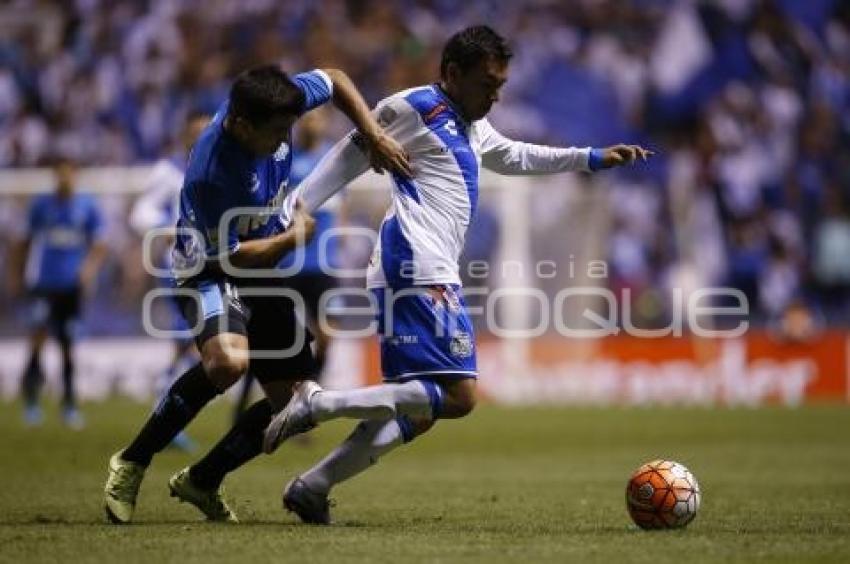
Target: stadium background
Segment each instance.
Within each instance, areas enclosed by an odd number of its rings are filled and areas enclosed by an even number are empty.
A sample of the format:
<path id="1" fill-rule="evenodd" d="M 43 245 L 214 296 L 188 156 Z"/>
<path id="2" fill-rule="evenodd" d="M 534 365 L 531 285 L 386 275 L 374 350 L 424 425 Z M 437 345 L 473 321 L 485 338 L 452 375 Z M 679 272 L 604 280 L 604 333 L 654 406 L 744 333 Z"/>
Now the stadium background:
<path id="1" fill-rule="evenodd" d="M 697 288 L 724 286 L 740 289 L 749 299 L 751 328 L 741 339 L 718 341 L 664 336 L 645 342 L 627 338 L 565 339 L 552 329 L 535 339 L 503 339 L 479 325 L 486 394 L 505 401 L 571 401 L 797 403 L 807 396 L 847 398 L 847 328 L 850 279 L 850 110 L 850 5 L 834 1 L 735 1 L 529 2 L 519 3 L 415 1 L 391 2 L 160 1 L 92 2 L 3 2 L 0 6 L 0 231 L 0 262 L 22 233 L 25 204 L 32 193 L 50 189 L 52 179 L 42 166 L 54 155 L 70 156 L 86 167 L 79 186 L 96 191 L 106 214 L 110 256 L 87 310 L 79 380 L 84 398 L 116 391 L 142 395 L 150 391 L 157 370 L 141 327 L 141 299 L 153 283 L 140 266 L 140 238 L 127 228 L 127 214 L 150 162 L 171 150 L 184 115 L 193 110 L 213 111 L 226 94 L 229 78 L 250 64 L 275 60 L 292 70 L 335 65 L 348 71 L 372 103 L 391 91 L 435 80 L 440 44 L 454 29 L 478 20 L 493 23 L 516 46 L 510 79 L 491 119 L 507 135 L 538 142 L 596 146 L 617 141 L 642 143 L 660 152 L 648 165 L 595 176 L 562 176 L 530 181 L 485 177 L 484 205 L 470 235 L 466 259 L 520 260 L 528 270 L 491 268 L 487 288 L 539 288 L 550 300 L 563 288 L 601 285 L 629 303 L 635 325 L 648 329 L 668 327 L 680 287 L 686 299 Z M 27 303 L 3 286 L 0 295 L 0 380 L 4 397 L 14 397 L 24 353 L 20 336 L 27 323 Z M 386 201 L 386 185 L 372 177 L 351 191 L 347 224 L 375 227 Z M 374 351 L 368 341 L 337 346 L 337 367 L 362 366 L 339 385 L 375 378 Z M 536 327 L 546 313 L 532 300 L 510 296 L 497 306 L 503 328 Z M 572 300 L 549 317 L 560 316 L 569 327 L 582 327 L 584 309 L 610 315 L 601 299 Z M 344 265 L 362 266 L 369 253 L 361 239 L 342 245 Z M 607 261 L 607 279 L 587 278 L 591 260 Z M 337 139 L 349 126 L 336 115 L 328 137 Z M 536 276 L 532 267 L 553 260 L 555 275 Z"/>
<path id="2" fill-rule="evenodd" d="M 592 0 L 523 2 L 227 0 L 0 0 L 0 319 L 0 562 L 218 562 L 279 560 L 385 562 L 847 562 L 850 551 L 848 308 L 850 277 L 850 107 L 850 4 L 843 0 Z M 149 468 L 133 527 L 106 525 L 101 505 L 107 458 L 139 429 L 170 346 L 143 335 L 141 300 L 154 283 L 141 267 L 141 239 L 126 224 L 153 160 L 170 151 L 183 116 L 192 109 L 215 109 L 234 74 L 251 63 L 279 60 L 290 70 L 337 65 L 350 73 L 372 103 L 393 90 L 434 80 L 441 43 L 457 28 L 487 22 L 511 39 L 516 52 L 509 81 L 491 119 L 506 134 L 534 141 L 586 145 L 627 141 L 645 144 L 660 153 L 649 164 L 600 174 L 528 179 L 483 177 L 481 214 L 470 235 L 466 259 L 528 265 L 491 272 L 485 285 L 509 294 L 496 308 L 501 328 L 536 327 L 545 315 L 535 300 L 510 295 L 517 288 L 536 288 L 550 301 L 562 290 L 584 286 L 630 296 L 636 326 L 663 330 L 673 317 L 676 292 L 726 284 L 749 296 L 748 332 L 735 339 L 681 337 L 568 339 L 552 327 L 532 339 L 505 338 L 480 325 L 481 388 L 489 399 L 462 421 L 441 421 L 431 433 L 335 491 L 334 528 L 301 527 L 280 510 L 279 488 L 294 474 L 312 465 L 350 431 L 350 422 L 321 426 L 307 446 L 287 445 L 272 457 L 258 457 L 225 483 L 243 524 L 227 528 L 198 522 L 198 512 L 167 497 L 167 477 L 199 456 L 167 448 Z M 109 257 L 88 307 L 76 366 L 81 394 L 85 401 L 86 429 L 76 434 L 59 423 L 57 394 L 46 400 L 44 426 L 26 429 L 17 398 L 29 317 L 28 303 L 7 286 L 9 250 L 23 234 L 26 207 L 33 194 L 52 189 L 47 162 L 58 154 L 81 161 L 80 187 L 96 194 L 106 216 Z M 660 456 L 685 462 L 701 482 L 704 498 L 699 517 L 686 531 L 645 535 L 631 526 L 622 501 L 626 478 L 640 463 Z M 373 340 L 337 340 L 330 359 L 329 386 L 355 385 L 377 377 Z M 389 191 L 385 181 L 369 175 L 349 191 L 345 221 L 352 226 L 376 227 Z M 218 400 L 187 429 L 203 450 L 217 440 L 231 422 L 232 405 Z M 604 301 L 588 295 L 557 312 L 567 326 L 593 328 L 583 311 L 608 316 Z M 343 265 L 361 266 L 370 252 L 363 238 L 343 242 Z M 606 260 L 610 275 L 605 280 L 586 275 L 589 260 Z M 51 348 L 46 368 L 54 392 L 58 386 L 59 358 Z M 328 137 L 338 138 L 349 126 L 335 117 Z"/>

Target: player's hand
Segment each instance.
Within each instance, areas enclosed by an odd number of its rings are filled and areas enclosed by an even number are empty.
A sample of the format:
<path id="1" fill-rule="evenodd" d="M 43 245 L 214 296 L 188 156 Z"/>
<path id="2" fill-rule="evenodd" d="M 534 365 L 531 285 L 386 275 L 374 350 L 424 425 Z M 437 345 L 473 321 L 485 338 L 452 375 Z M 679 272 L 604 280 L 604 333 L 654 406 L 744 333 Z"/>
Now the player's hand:
<path id="1" fill-rule="evenodd" d="M 295 205 L 293 218 L 289 229 L 295 234 L 297 243 L 303 245 L 310 241 L 314 234 L 316 221 L 307 211 L 303 199 L 298 198 Z"/>
<path id="2" fill-rule="evenodd" d="M 618 144 L 613 146 L 604 148 L 603 153 L 602 164 L 603 168 L 611 168 L 617 166 L 621 166 L 635 163 L 639 159 L 645 162 L 647 159 L 655 154 L 654 152 L 637 145 Z"/>
<path id="3" fill-rule="evenodd" d="M 372 168 L 378 173 L 382 173 L 387 170 L 394 172 L 406 178 L 412 178 L 413 174 L 408 153 L 405 150 L 397 141 L 382 131 L 374 137 L 366 138 L 368 145 L 368 152 Z"/>

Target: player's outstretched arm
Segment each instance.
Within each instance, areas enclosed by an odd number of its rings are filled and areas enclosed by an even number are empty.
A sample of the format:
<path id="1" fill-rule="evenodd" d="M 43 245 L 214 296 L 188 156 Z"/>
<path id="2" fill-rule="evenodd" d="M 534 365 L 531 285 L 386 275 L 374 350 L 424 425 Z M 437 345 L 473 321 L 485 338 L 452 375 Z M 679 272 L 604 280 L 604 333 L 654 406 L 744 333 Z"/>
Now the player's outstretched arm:
<path id="1" fill-rule="evenodd" d="M 495 172 L 506 175 L 535 175 L 574 171 L 590 172 L 633 163 L 639 158 L 645 160 L 655 153 L 639 146 L 622 144 L 604 148 L 553 147 L 512 140 L 507 138 L 493 128 L 485 118 L 477 123 L 481 138 L 482 165 Z"/>
<path id="2" fill-rule="evenodd" d="M 296 192 L 299 198 L 303 199 L 307 212 L 312 213 L 331 197 L 369 169 L 370 164 L 367 155 L 354 141 L 354 134 L 349 134 L 333 146 L 320 161 L 314 169 L 301 183 Z"/>
<path id="3" fill-rule="evenodd" d="M 296 191 L 297 197 L 303 198 L 306 210 L 312 213 L 331 197 L 370 168 L 370 157 L 373 149 L 358 131 L 354 131 L 347 135 L 329 150 L 314 169 L 301 183 Z M 381 102 L 372 114 L 383 127 L 384 131 L 404 147 L 409 146 L 420 130 L 418 114 L 405 100 L 395 97 Z M 283 216 L 288 217 L 293 202 L 287 200 L 284 204 Z"/>
<path id="4" fill-rule="evenodd" d="M 412 171 L 407 153 L 399 143 L 387 134 L 371 114 L 367 104 L 354 84 L 344 72 L 338 69 L 323 69 L 333 83 L 333 100 L 335 105 L 352 120 L 371 148 L 370 155 L 372 167 L 378 172 L 389 170 L 408 178 L 412 176 Z"/>

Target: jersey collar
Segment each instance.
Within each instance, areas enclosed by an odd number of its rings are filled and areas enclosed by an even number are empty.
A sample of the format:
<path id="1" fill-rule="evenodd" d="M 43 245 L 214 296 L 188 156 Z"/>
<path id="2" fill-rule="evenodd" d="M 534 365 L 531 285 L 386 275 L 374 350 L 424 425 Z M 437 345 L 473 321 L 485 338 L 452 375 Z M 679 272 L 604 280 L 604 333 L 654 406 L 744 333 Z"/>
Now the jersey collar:
<path id="1" fill-rule="evenodd" d="M 453 111 L 461 122 L 465 129 L 470 125 L 457 105 L 442 88 L 438 83 L 434 83 L 432 86 L 435 91 Z"/>

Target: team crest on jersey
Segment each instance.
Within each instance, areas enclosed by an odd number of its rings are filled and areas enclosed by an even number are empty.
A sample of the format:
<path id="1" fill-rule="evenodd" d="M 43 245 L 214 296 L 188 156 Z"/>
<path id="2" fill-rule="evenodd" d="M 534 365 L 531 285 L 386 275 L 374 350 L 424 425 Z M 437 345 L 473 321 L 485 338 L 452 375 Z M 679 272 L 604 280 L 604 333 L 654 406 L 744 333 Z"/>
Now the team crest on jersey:
<path id="1" fill-rule="evenodd" d="M 378 124 L 382 127 L 386 127 L 392 123 L 396 119 L 397 113 L 391 106 L 387 105 L 382 108 L 379 113 L 377 119 Z"/>
<path id="2" fill-rule="evenodd" d="M 453 356 L 460 358 L 467 358 L 471 356 L 473 352 L 473 342 L 470 334 L 465 332 L 457 332 L 452 338 L 450 345 L 450 351 Z"/>
<path id="3" fill-rule="evenodd" d="M 255 172 L 251 174 L 251 179 L 249 189 L 252 194 L 258 191 L 260 187 L 260 180 L 258 174 Z"/>
<path id="4" fill-rule="evenodd" d="M 280 145 L 275 153 L 274 152 L 273 159 L 276 161 L 281 161 L 285 159 L 289 153 L 290 149 L 288 144 L 284 142 Z"/>

